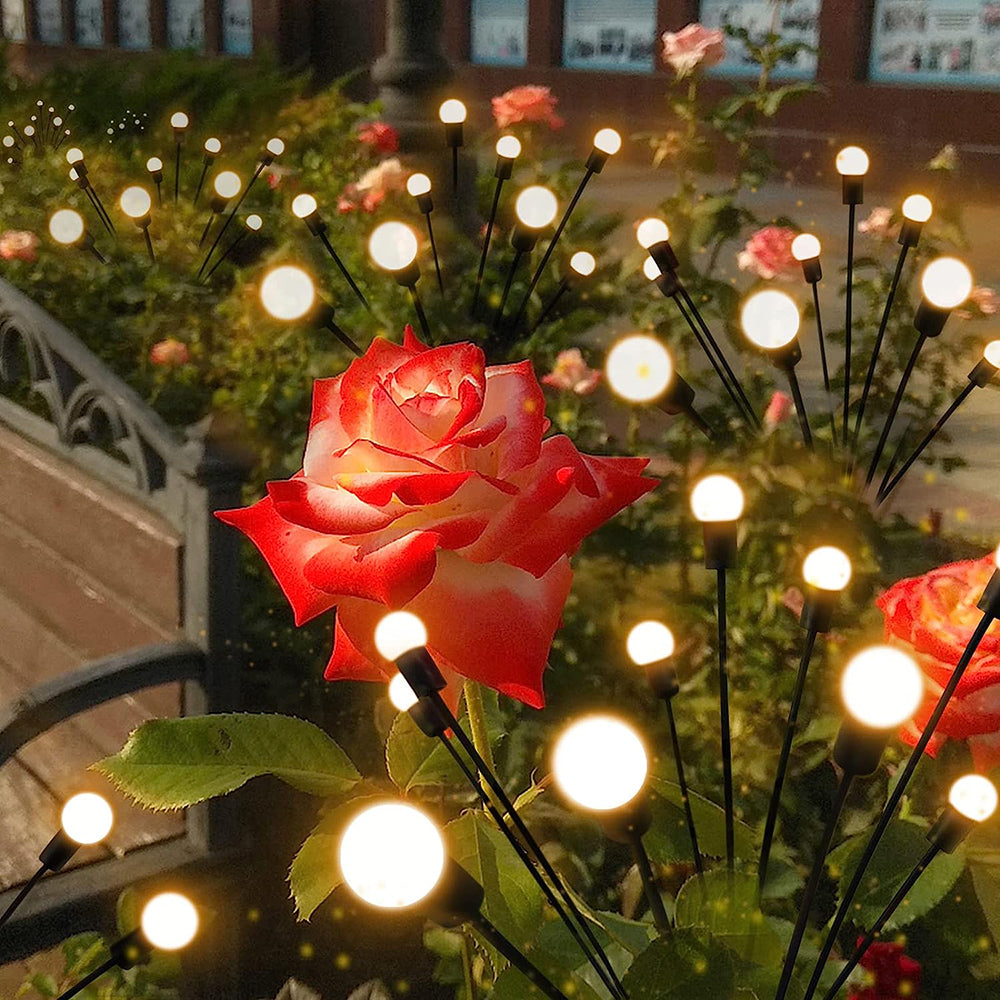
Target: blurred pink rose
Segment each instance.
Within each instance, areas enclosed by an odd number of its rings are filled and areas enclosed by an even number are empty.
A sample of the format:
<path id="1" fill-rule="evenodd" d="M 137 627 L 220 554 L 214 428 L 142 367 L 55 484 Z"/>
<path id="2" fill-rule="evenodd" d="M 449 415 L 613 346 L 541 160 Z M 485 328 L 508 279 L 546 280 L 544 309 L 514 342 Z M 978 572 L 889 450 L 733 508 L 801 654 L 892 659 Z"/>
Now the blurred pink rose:
<path id="1" fill-rule="evenodd" d="M 560 351 L 557 357 L 552 371 L 541 379 L 544 384 L 563 391 L 571 391 L 578 395 L 586 395 L 594 391 L 601 379 L 601 372 L 588 366 L 578 347 Z"/>
<path id="2" fill-rule="evenodd" d="M 358 132 L 358 140 L 363 144 L 369 146 L 378 153 L 386 154 L 398 152 L 399 146 L 399 135 L 396 129 L 387 123 L 378 121 L 370 123 L 361 126 Z"/>
<path id="3" fill-rule="evenodd" d="M 708 29 L 698 23 L 691 23 L 676 33 L 666 32 L 662 35 L 664 61 L 673 68 L 678 78 L 686 77 L 700 66 L 706 68 L 719 64 L 725 57 L 725 39 L 722 30 Z"/>
<path id="4" fill-rule="evenodd" d="M 766 226 L 753 234 L 743 250 L 737 256 L 738 267 L 742 270 L 747 270 L 766 280 L 774 278 L 788 279 L 798 275 L 800 266 L 791 252 L 791 244 L 797 234 L 792 229 L 775 226 Z"/>
<path id="5" fill-rule="evenodd" d="M 502 129 L 518 123 L 543 123 L 554 129 L 562 128 L 565 121 L 554 112 L 559 100 L 551 94 L 550 88 L 537 85 L 522 85 L 492 98 L 492 111 L 497 127 Z"/>
<path id="6" fill-rule="evenodd" d="M 992 288 L 985 286 L 974 286 L 971 291 L 966 304 L 971 305 L 973 309 L 962 309 L 956 310 L 956 315 L 962 319 L 970 319 L 977 316 L 981 317 L 994 316 L 1000 308 L 1000 299 Z"/>
<path id="7" fill-rule="evenodd" d="M 781 391 L 775 391 L 765 411 L 763 418 L 765 426 L 774 427 L 786 420 L 792 411 L 793 403 L 791 396 Z"/>
<path id="8" fill-rule="evenodd" d="M 173 367 L 185 364 L 190 361 L 190 353 L 188 347 L 182 342 L 174 338 L 168 338 L 153 345 L 150 351 L 150 359 L 153 364 Z"/>
<path id="9" fill-rule="evenodd" d="M 897 229 L 892 223 L 892 210 L 884 206 L 877 206 L 871 210 L 868 218 L 858 223 L 857 228 L 859 232 L 872 235 L 878 238 L 887 240 L 895 237 Z"/>
<path id="10" fill-rule="evenodd" d="M 392 157 L 384 160 L 367 171 L 362 176 L 356 183 L 357 190 L 364 192 L 380 191 L 384 194 L 393 191 L 404 191 L 409 172 L 397 157 Z"/>
<path id="11" fill-rule="evenodd" d="M 0 259 L 7 260 L 18 260 L 28 262 L 33 262 L 37 260 L 38 237 L 34 233 L 27 231 L 9 230 L 0 235 Z"/>

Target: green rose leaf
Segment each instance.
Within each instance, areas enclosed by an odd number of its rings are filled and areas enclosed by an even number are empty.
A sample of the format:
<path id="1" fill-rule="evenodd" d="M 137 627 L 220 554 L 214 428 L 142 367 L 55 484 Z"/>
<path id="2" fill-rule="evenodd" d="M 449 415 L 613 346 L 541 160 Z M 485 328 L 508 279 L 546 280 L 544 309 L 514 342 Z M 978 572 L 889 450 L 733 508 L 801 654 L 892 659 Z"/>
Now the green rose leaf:
<path id="1" fill-rule="evenodd" d="M 360 781 L 360 775 L 348 757 L 333 740 L 315 725 L 292 717 L 276 715 L 228 714 L 148 721 L 135 730 L 119 753 L 92 765 L 121 791 L 147 808 L 158 810 L 180 809 L 233 791 L 254 777 L 270 774 L 301 791 L 325 797 L 345 794 Z"/>
<path id="2" fill-rule="evenodd" d="M 723 946 L 706 935 L 689 929 L 677 929 L 669 938 L 656 940 L 636 959 L 622 982 L 631 1000 L 720 1000 L 732 996 L 734 988 L 734 965 L 730 954 Z"/>

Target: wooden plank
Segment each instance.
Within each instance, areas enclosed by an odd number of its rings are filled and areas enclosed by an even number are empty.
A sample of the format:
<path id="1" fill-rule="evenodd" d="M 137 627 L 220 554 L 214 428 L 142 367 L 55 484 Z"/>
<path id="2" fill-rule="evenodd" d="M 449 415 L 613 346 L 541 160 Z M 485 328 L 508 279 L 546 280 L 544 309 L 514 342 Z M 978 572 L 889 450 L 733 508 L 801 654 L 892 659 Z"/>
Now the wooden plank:
<path id="1" fill-rule="evenodd" d="M 0 511 L 73 565 L 80 566 L 112 592 L 137 605 L 162 628 L 176 627 L 180 620 L 179 556 L 181 545 L 176 533 L 165 520 L 115 493 L 62 460 L 30 444 L 8 429 L 0 427 Z M 87 531 L 78 530 L 86 523 Z"/>
<path id="2" fill-rule="evenodd" d="M 38 855 L 58 826 L 58 805 L 56 799 L 15 759 L 0 770 L 0 802 L 4 803 L 0 815 L 0 841 L 5 847 L 0 853 L 0 888 L 5 889 L 25 882 L 38 868 Z"/>

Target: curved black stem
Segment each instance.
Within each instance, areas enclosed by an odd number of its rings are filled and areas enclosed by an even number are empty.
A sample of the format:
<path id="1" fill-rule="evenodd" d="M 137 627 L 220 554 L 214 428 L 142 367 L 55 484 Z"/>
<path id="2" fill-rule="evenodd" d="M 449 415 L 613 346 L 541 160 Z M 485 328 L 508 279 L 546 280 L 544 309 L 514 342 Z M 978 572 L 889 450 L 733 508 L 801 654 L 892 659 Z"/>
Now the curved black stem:
<path id="1" fill-rule="evenodd" d="M 633 855 L 643 886 L 645 896 L 656 928 L 663 937 L 671 934 L 671 927 L 656 881 L 649 858 L 640 835 L 632 834 L 629 840 Z"/>
<path id="2" fill-rule="evenodd" d="M 98 193 L 91 184 L 88 189 L 92 192 L 95 204 L 98 210 L 103 217 L 111 233 L 115 233 L 115 228 L 113 222 L 102 201 Z"/>
<path id="3" fill-rule="evenodd" d="M 718 667 L 721 739 L 723 771 L 727 862 L 728 868 L 733 870 L 735 861 L 734 832 L 734 814 L 729 700 L 727 624 L 726 607 L 726 585 L 725 568 L 721 567 L 717 570 Z"/>
<path id="4" fill-rule="evenodd" d="M 970 381 L 950 405 L 896 473 L 888 484 L 883 484 L 879 491 L 878 502 L 882 503 L 889 495 L 923 451 L 940 431 L 951 416 L 976 386 L 975 382 Z"/>
<path id="5" fill-rule="evenodd" d="M 212 226 L 212 224 L 215 218 L 215 214 L 211 213 L 208 218 L 204 227 L 199 243 L 199 248 L 203 246 L 207 238 Z"/>
<path id="6" fill-rule="evenodd" d="M 96 197 L 91 187 L 88 185 L 84 190 L 99 220 L 109 234 L 113 235 L 114 231 L 98 204 Z"/>
<path id="7" fill-rule="evenodd" d="M 104 975 L 116 967 L 119 963 L 115 958 L 111 958 L 90 973 L 71 988 L 62 994 L 57 1000 L 68 1000 L 77 995 Z"/>
<path id="8" fill-rule="evenodd" d="M 940 850 L 938 844 L 932 844 L 904 881 L 899 889 L 857 946 L 853 954 L 825 995 L 824 1000 L 832 1000 L 861 960 L 868 948 L 879 935 L 884 926 L 908 894 L 924 871 Z"/>
<path id="9" fill-rule="evenodd" d="M 774 1000 L 784 1000 L 789 987 L 796 960 L 806 928 L 811 910 L 825 866 L 825 861 L 845 802 L 853 781 L 853 775 L 845 772 L 841 776 L 834 801 L 831 806 L 821 840 L 818 846 L 809 880 L 806 886 L 786 956 L 781 976 Z"/>
<path id="10" fill-rule="evenodd" d="M 851 381 L 853 281 L 856 204 L 852 201 L 849 205 L 849 211 L 845 308 L 845 349 L 843 423 L 842 437 L 845 447 L 850 440 L 849 431 L 849 414 Z"/>
<path id="11" fill-rule="evenodd" d="M 876 504 L 880 503 L 881 494 L 894 474 L 904 451 L 913 423 L 912 418 L 898 436 L 888 462 L 885 467 L 876 497 Z"/>
<path id="12" fill-rule="evenodd" d="M 564 994 L 513 944 L 480 913 L 469 919 L 469 923 L 520 972 L 550 1000 L 567 1000 Z"/>
<path id="13" fill-rule="evenodd" d="M 803 439 L 807 447 L 813 449 L 813 440 L 806 410 L 800 387 L 794 368 L 788 368 L 786 371 Z"/>
<path id="14" fill-rule="evenodd" d="M 48 869 L 44 863 L 32 876 L 25 884 L 0 918 L 0 928 L 2 928 L 10 919 L 14 913 L 44 875 Z"/>
<path id="15" fill-rule="evenodd" d="M 496 182 L 491 210 L 485 231 L 484 240 L 479 263 L 472 307 L 472 314 L 474 317 L 478 305 L 485 268 L 486 264 L 503 184 L 505 178 L 499 177 Z"/>
<path id="16" fill-rule="evenodd" d="M 697 838 L 697 834 L 686 781 L 681 750 L 670 697 L 664 698 L 667 713 L 673 752 L 681 795 L 685 814 L 696 872 L 700 875 L 703 873 L 703 865 Z"/>
<path id="17" fill-rule="evenodd" d="M 350 273 L 330 242 L 326 232 L 322 231 L 319 235 L 321 242 L 347 282 L 355 295 L 368 312 L 372 312 L 371 307 Z M 436 249 L 435 251 L 435 263 L 436 261 Z M 428 215 L 428 225 L 430 221 Z"/>
<path id="18" fill-rule="evenodd" d="M 106 257 L 91 243 L 88 248 L 92 255 L 102 264 L 107 264 L 108 262 Z"/>
<path id="19" fill-rule="evenodd" d="M 907 384 L 926 339 L 926 335 L 921 333 L 916 340 L 903 372 L 887 416 L 876 448 L 871 460 L 866 477 L 866 486 L 870 485 L 873 478 L 886 443 L 894 420 L 904 395 Z"/>
<path id="20" fill-rule="evenodd" d="M 692 405 L 687 407 L 684 411 L 686 415 L 695 425 L 710 441 L 714 441 L 715 437 L 711 427 Z"/>
<path id="21" fill-rule="evenodd" d="M 452 169 L 453 193 L 457 193 L 459 168 L 459 147 L 456 145 L 452 145 Z"/>
<path id="22" fill-rule="evenodd" d="M 877 824 L 870 837 L 834 917 L 816 963 L 804 1000 L 810 1000 L 816 989 L 824 967 L 867 869 L 921 758 L 971 659 L 994 619 L 993 615 L 984 613 L 942 692 L 891 792 Z"/>
<path id="23" fill-rule="evenodd" d="M 157 208 L 163 208 L 162 189 L 162 181 L 156 181 L 155 184 L 157 196 Z"/>
<path id="24" fill-rule="evenodd" d="M 433 340 L 427 318 L 425 314 L 420 296 L 415 283 L 407 286 L 415 310 L 426 342 L 429 345 L 433 344 Z"/>
<path id="25" fill-rule="evenodd" d="M 783 787 L 795 734 L 798 714 L 804 690 L 808 670 L 815 644 L 817 632 L 811 628 L 807 633 L 794 686 L 774 783 L 768 809 L 758 869 L 758 882 L 760 890 L 764 888 Z"/>
<path id="26" fill-rule="evenodd" d="M 437 248 L 432 225 L 431 212 L 425 213 L 427 229 L 433 257 L 439 290 L 442 295 L 444 294 L 444 289 Z"/>
<path id="27" fill-rule="evenodd" d="M 501 327 L 504 309 L 511 289 L 513 280 L 522 256 L 524 252 L 520 250 L 515 250 L 514 256 L 509 268 L 500 302 L 494 317 L 493 326 L 494 333 L 498 332 Z"/>
<path id="28" fill-rule="evenodd" d="M 544 322 L 552 310 L 557 304 L 568 289 L 570 284 L 564 277 L 553 296 L 549 300 L 542 310 L 532 327 L 532 333 L 538 329 Z"/>
<path id="29" fill-rule="evenodd" d="M 831 439 L 835 447 L 838 440 L 838 434 L 836 414 L 836 407 L 832 400 L 824 332 L 823 328 L 818 290 L 818 282 L 811 282 L 818 340 L 820 351 L 824 385 L 830 409 L 830 417 Z"/>

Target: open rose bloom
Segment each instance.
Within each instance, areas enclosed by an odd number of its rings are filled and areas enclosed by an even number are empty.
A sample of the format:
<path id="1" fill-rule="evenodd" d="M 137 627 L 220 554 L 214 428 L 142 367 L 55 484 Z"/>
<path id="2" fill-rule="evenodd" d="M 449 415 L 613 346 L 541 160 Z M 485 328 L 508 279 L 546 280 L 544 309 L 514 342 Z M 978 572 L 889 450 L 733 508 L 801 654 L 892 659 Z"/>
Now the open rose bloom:
<path id="1" fill-rule="evenodd" d="M 674 69 L 676 75 L 679 79 L 689 75 L 699 68 L 706 68 L 719 64 L 725 57 L 725 34 L 720 30 L 706 28 L 699 23 L 690 23 L 678 32 L 665 32 L 662 36 L 664 61 Z"/>
<path id="2" fill-rule="evenodd" d="M 446 671 L 479 681 L 537 708 L 543 706 L 542 673 L 571 583 L 570 555 L 590 532 L 657 484 L 642 475 L 646 459 L 581 456 L 567 436 L 542 437 L 548 428 L 542 393 L 529 362 L 487 367 L 482 350 L 468 342 L 427 349 L 407 327 L 402 346 L 379 339 L 340 376 L 317 381 L 302 471 L 290 480 L 268 483 L 268 496 L 249 508 L 221 512 L 218 517 L 243 531 L 261 551 L 292 606 L 298 625 L 337 606 L 333 652 L 326 678 L 385 681 L 396 669 L 380 657 L 372 641 L 376 624 L 391 609 L 415 612 L 427 625 L 430 652 Z"/>
<path id="3" fill-rule="evenodd" d="M 504 129 L 516 124 L 542 123 L 553 129 L 560 129 L 564 124 L 564 120 L 555 112 L 558 101 L 548 87 L 535 85 L 521 85 L 492 98 L 492 111 L 497 128 Z"/>
<path id="4" fill-rule="evenodd" d="M 982 615 L 976 605 L 996 566 L 993 553 L 986 557 L 944 565 L 920 577 L 900 580 L 878 598 L 877 603 L 884 615 L 887 639 L 913 655 L 925 675 L 927 697 L 914 719 L 900 735 L 910 744 L 914 745 Z M 935 755 L 947 739 L 968 741 L 977 769 L 987 770 L 1000 764 L 1000 635 L 995 624 L 983 638 L 928 745 L 928 754 Z"/>
<path id="5" fill-rule="evenodd" d="M 797 234 L 794 230 L 783 227 L 768 225 L 755 232 L 737 256 L 737 264 L 740 269 L 749 271 L 766 280 L 777 278 L 785 280 L 799 276 L 801 266 L 792 254 L 791 245 Z"/>

